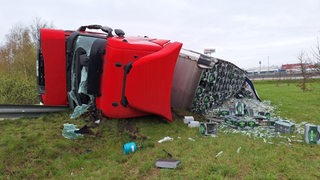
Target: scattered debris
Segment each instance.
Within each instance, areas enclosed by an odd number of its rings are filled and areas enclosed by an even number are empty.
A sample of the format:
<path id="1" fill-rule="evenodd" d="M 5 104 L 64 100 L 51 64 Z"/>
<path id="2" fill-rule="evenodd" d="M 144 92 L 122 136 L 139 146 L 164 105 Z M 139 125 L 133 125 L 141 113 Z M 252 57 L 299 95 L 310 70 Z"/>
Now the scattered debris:
<path id="1" fill-rule="evenodd" d="M 219 125 L 219 129 L 221 133 L 228 134 L 238 134 L 248 136 L 249 138 L 258 139 L 262 139 L 264 143 L 273 144 L 275 143 L 270 139 L 274 139 L 276 140 L 274 141 L 279 141 L 275 139 L 283 139 L 282 141 L 285 141 L 291 144 L 291 143 L 296 142 L 300 143 L 303 142 L 303 132 L 302 134 L 297 131 L 294 132 L 294 136 L 289 136 L 292 138 L 288 138 L 288 134 L 281 135 L 283 134 L 279 132 L 276 132 L 274 128 L 271 128 L 267 126 L 258 126 L 251 129 L 246 130 L 242 129 L 232 128 L 227 124 L 223 123 Z M 296 124 L 296 127 L 300 128 L 301 124 Z M 279 143 L 282 144 L 286 144 L 284 143 Z"/>
<path id="2" fill-rule="evenodd" d="M 91 128 L 86 125 L 83 126 L 83 127 L 78 130 L 75 130 L 74 132 L 79 134 L 83 134 L 94 135 L 95 134 L 91 129 Z"/>
<path id="3" fill-rule="evenodd" d="M 188 140 L 193 141 L 195 141 L 195 139 L 194 139 L 190 137 L 189 136 Z"/>
<path id="4" fill-rule="evenodd" d="M 169 156 L 167 157 L 172 158 L 173 157 L 171 153 L 170 153 L 164 149 L 163 148 L 163 152 L 164 152 Z"/>
<path id="5" fill-rule="evenodd" d="M 223 154 L 223 151 L 220 151 L 215 157 L 217 158 Z"/>
<path id="6" fill-rule="evenodd" d="M 179 160 L 169 159 L 158 159 L 155 164 L 156 167 L 160 168 L 164 168 L 175 169 L 181 162 Z"/>
<path id="7" fill-rule="evenodd" d="M 238 155 L 239 154 L 241 149 L 241 145 L 237 150 Z"/>
<path id="8" fill-rule="evenodd" d="M 218 136 L 214 134 L 213 134 L 209 135 L 214 138 Z"/>
<path id="9" fill-rule="evenodd" d="M 160 143 L 167 141 L 172 141 L 174 139 L 168 136 L 167 136 L 162 139 L 157 142 Z"/>
<path id="10" fill-rule="evenodd" d="M 264 143 L 267 143 L 267 141 L 264 137 L 263 139 Z"/>
<path id="11" fill-rule="evenodd" d="M 75 139 L 83 136 L 84 135 L 74 132 L 79 130 L 80 129 L 76 128 L 76 125 L 67 123 L 63 125 L 65 126 L 64 127 L 62 133 L 63 136 L 68 139 Z"/>
<path id="12" fill-rule="evenodd" d="M 178 160 L 172 159 L 173 155 L 164 149 L 163 148 L 163 152 L 165 152 L 169 159 L 158 159 L 155 164 L 156 167 L 161 168 L 166 168 L 173 169 L 177 167 L 181 162 Z"/>
<path id="13" fill-rule="evenodd" d="M 199 127 L 200 126 L 200 122 L 198 121 L 191 121 L 188 123 L 188 127 L 192 128 Z"/>
<path id="14" fill-rule="evenodd" d="M 136 152 L 137 148 L 136 144 L 134 143 L 136 142 L 130 142 L 123 145 L 123 150 L 124 154 L 128 154 L 131 153 Z"/>
<path id="15" fill-rule="evenodd" d="M 297 124 L 292 121 L 282 119 L 279 117 L 274 118 L 272 115 L 276 107 L 271 106 L 271 101 L 265 101 L 262 102 L 254 98 L 248 98 L 248 96 L 238 97 L 235 96 L 225 101 L 221 106 L 209 106 L 205 111 L 201 111 L 202 114 L 208 122 L 201 122 L 199 128 L 200 134 L 210 134 L 208 131 L 208 123 L 217 123 L 217 128 L 222 132 L 226 134 L 231 133 L 236 133 L 247 136 L 254 139 L 261 138 L 264 143 L 273 144 L 277 144 L 278 140 L 275 142 L 270 141 L 271 138 L 285 139 L 286 143 L 283 141 L 277 145 L 286 144 L 290 145 L 295 142 L 299 143 L 302 142 L 303 137 L 301 136 L 306 132 L 304 126 L 308 123 L 304 122 Z M 313 139 L 317 139 L 319 142 L 320 133 L 314 130 L 312 131 Z M 292 135 L 288 137 L 290 133 Z"/>
<path id="16" fill-rule="evenodd" d="M 271 107 L 270 101 L 264 101 L 262 102 L 256 99 L 252 98 L 231 98 L 226 101 L 220 106 L 215 108 L 209 108 L 204 115 L 206 119 L 223 118 L 226 116 L 246 117 L 250 117 L 254 119 L 270 120 L 271 115 L 274 111 L 275 109 L 272 105 Z"/>
<path id="17" fill-rule="evenodd" d="M 185 123 L 183 124 L 189 124 L 190 121 L 194 121 L 194 117 L 192 116 L 184 116 L 183 122 Z"/>
<path id="18" fill-rule="evenodd" d="M 71 119 L 74 119 L 79 117 L 86 112 L 87 112 L 90 107 L 90 106 L 86 104 L 81 104 L 83 105 L 79 105 L 75 107 L 73 113 L 71 115 Z"/>

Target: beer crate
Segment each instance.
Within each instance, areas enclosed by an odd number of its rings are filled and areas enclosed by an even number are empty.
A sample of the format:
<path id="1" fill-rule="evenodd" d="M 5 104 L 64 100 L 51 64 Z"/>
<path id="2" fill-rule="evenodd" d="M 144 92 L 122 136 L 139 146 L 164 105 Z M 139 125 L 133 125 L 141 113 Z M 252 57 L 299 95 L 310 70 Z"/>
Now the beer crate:
<path id="1" fill-rule="evenodd" d="M 320 144 L 320 126 L 315 125 L 311 124 L 306 124 L 305 126 L 305 130 L 304 135 L 306 143 L 311 144 Z"/>
<path id="2" fill-rule="evenodd" d="M 201 122 L 199 128 L 199 130 L 200 134 L 208 136 L 206 135 L 216 135 L 217 133 L 218 128 L 218 124 L 214 122 Z"/>
<path id="3" fill-rule="evenodd" d="M 292 134 L 295 130 L 295 123 L 291 122 L 287 120 L 279 120 L 275 122 L 275 132 L 278 132 L 286 134 Z"/>

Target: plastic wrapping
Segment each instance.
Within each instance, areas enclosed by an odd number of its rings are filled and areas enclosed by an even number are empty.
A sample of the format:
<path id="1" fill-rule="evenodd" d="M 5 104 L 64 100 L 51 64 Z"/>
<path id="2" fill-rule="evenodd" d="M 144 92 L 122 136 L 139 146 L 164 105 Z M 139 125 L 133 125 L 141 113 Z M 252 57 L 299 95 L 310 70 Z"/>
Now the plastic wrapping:
<path id="1" fill-rule="evenodd" d="M 86 112 L 87 112 L 90 107 L 90 105 L 84 104 L 80 105 L 79 105 L 75 107 L 73 113 L 71 114 L 71 118 L 73 119 L 78 117 L 85 113 Z"/>
<path id="2" fill-rule="evenodd" d="M 80 137 L 84 137 L 82 136 L 84 135 L 77 133 L 74 132 L 80 129 L 76 128 L 76 125 L 67 123 L 63 125 L 65 126 L 64 127 L 62 133 L 63 136 L 68 139 L 75 139 Z"/>

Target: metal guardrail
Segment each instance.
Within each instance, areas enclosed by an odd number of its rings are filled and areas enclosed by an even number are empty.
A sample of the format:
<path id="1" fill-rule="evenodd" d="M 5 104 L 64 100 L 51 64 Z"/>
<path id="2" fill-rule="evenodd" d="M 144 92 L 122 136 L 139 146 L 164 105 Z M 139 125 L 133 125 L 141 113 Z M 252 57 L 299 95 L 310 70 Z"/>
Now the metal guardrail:
<path id="1" fill-rule="evenodd" d="M 50 113 L 55 113 L 59 112 L 66 111 L 69 109 L 67 106 L 52 106 L 32 105 L 0 105 L 0 118 L 12 118 L 31 117 L 38 117 L 45 114 Z"/>

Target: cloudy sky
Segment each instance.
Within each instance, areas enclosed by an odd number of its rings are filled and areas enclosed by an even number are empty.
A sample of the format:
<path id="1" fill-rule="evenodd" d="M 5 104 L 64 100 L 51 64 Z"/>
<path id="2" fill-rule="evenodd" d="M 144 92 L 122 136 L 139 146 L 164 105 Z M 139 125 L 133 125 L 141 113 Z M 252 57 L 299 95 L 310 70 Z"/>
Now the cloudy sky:
<path id="1" fill-rule="evenodd" d="M 317 40 L 320 36 L 320 0 L 314 0 L 189 0 L 94 0 L 78 0 L 74 1 L 60 0 L 49 1 L 37 0 L 22 1 L 14 0 L 8 0 L 0 4 L 0 20 L 1 24 L 0 35 L 0 42 L 4 44 L 5 36 L 13 26 L 19 24 L 30 25 L 36 16 L 43 20 L 53 24 L 56 28 L 72 30 L 77 29 L 80 25 L 97 24 L 106 25 L 113 28 L 122 28 L 126 34 L 131 36 L 142 35 L 179 41 L 184 44 L 184 48 L 202 52 L 206 48 L 215 48 L 216 52 L 213 56 L 225 59 L 234 63 L 242 68 L 258 67 L 261 60 L 263 66 L 268 66 L 268 56 L 270 65 L 278 65 L 298 62 L 297 55 L 303 50 L 309 52 L 315 45 Z"/>

